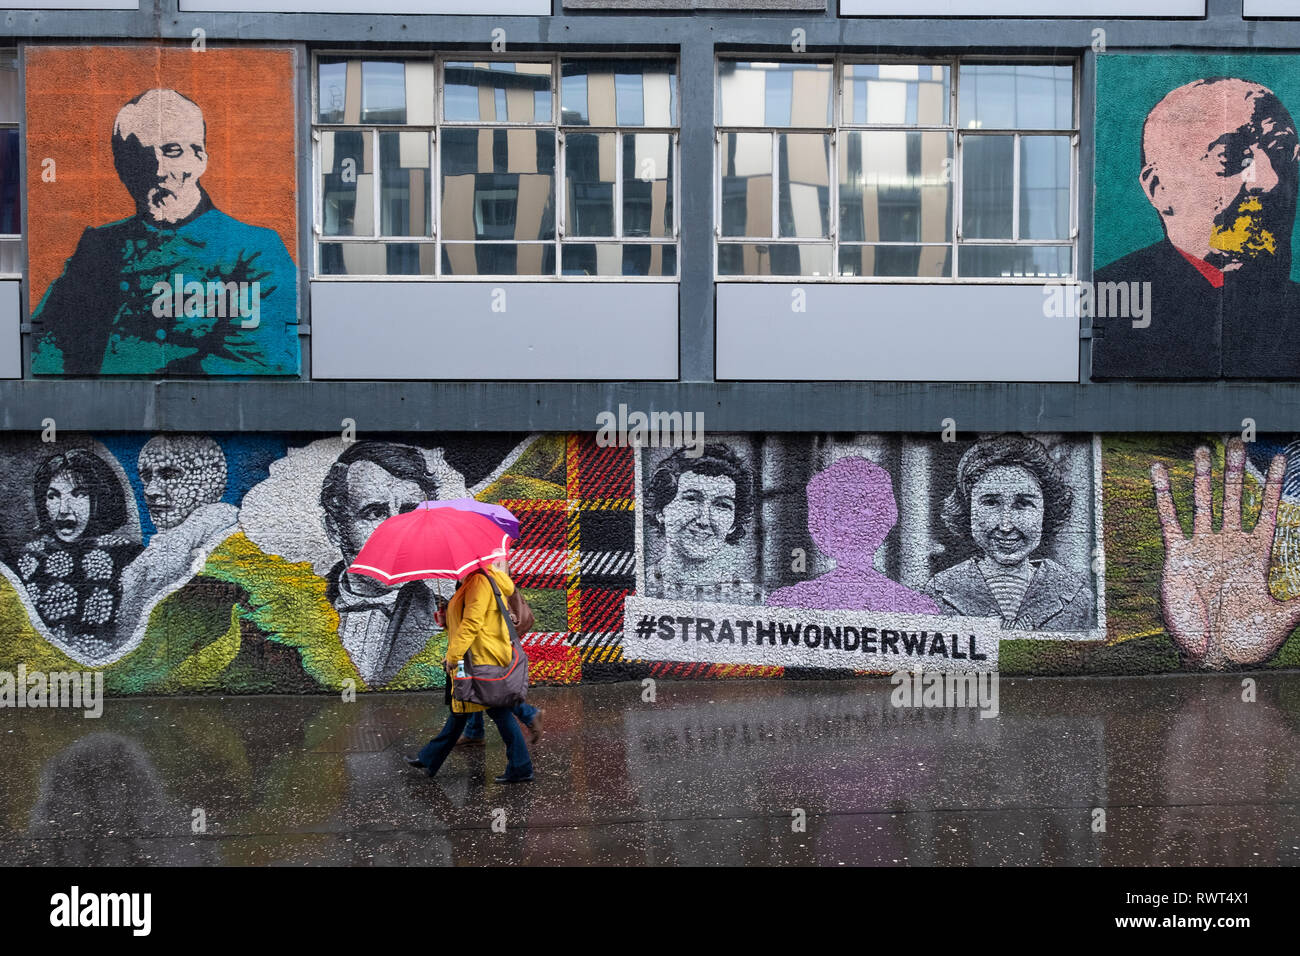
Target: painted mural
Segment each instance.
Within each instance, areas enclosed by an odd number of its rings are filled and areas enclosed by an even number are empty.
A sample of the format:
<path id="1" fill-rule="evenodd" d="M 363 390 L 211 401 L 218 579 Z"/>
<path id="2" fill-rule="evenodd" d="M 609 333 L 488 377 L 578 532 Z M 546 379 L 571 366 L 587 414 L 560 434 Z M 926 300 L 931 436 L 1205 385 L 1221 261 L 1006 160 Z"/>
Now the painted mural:
<path id="1" fill-rule="evenodd" d="M 294 137 L 294 53 L 290 50 L 40 46 L 27 51 L 29 248 L 33 332 L 32 372 L 38 375 L 113 375 L 190 376 L 296 375 L 299 371 L 298 272 L 291 250 L 296 248 L 296 178 Z"/>
<path id="2" fill-rule="evenodd" d="M 680 451 L 646 450 L 642 475 L 643 587 L 630 603 L 623 645 L 635 656 L 687 662 L 892 671 L 903 665 L 942 668 L 996 667 L 1002 639 L 1015 631 L 1064 640 L 1101 640 L 1105 624 L 1092 563 L 1099 511 L 1095 500 L 1097 447 L 1089 437 L 1003 435 L 949 442 L 894 436 L 780 436 L 714 436 L 695 459 Z"/>
<path id="3" fill-rule="evenodd" d="M 1094 264 L 1096 283 L 1092 373 L 1095 378 L 1286 379 L 1300 378 L 1300 352 L 1278 346 L 1300 331 L 1300 263 L 1295 255 L 1295 222 L 1300 146 L 1293 113 L 1300 104 L 1300 73 L 1292 56 L 1150 56 L 1102 55 L 1097 66 L 1097 148 Z"/>
<path id="4" fill-rule="evenodd" d="M 440 687 L 445 634 L 432 621 L 452 592 L 452 582 L 415 582 L 391 588 L 344 571 L 376 525 L 426 499 L 471 496 L 511 508 L 522 520 L 510 567 L 538 620 L 525 642 L 537 683 L 680 677 L 823 677 L 899 669 L 998 669 L 1005 673 L 1120 673 L 1300 666 L 1300 439 L 1264 437 L 1252 443 L 1212 436 L 971 435 L 952 441 L 902 435 L 715 435 L 693 449 L 600 447 L 591 435 L 455 433 L 364 437 L 168 433 L 0 437 L 0 671 L 101 670 L 110 694 L 312 692 Z"/>

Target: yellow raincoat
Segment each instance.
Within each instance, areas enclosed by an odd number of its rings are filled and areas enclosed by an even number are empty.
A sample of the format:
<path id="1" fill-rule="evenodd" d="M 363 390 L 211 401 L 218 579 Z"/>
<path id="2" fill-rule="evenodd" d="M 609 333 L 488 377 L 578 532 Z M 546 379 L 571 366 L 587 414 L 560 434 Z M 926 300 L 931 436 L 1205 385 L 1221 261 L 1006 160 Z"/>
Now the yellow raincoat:
<path id="1" fill-rule="evenodd" d="M 457 662 L 470 650 L 476 664 L 508 665 L 514 654 L 507 625 L 497 605 L 491 586 L 482 574 L 475 572 L 467 577 L 450 600 L 446 612 L 448 639 L 446 662 L 450 675 L 454 676 Z M 516 588 L 507 574 L 490 567 L 485 571 L 493 577 L 504 603 Z M 454 713 L 468 713 L 487 710 L 483 705 L 459 701 L 453 696 L 451 706 Z"/>

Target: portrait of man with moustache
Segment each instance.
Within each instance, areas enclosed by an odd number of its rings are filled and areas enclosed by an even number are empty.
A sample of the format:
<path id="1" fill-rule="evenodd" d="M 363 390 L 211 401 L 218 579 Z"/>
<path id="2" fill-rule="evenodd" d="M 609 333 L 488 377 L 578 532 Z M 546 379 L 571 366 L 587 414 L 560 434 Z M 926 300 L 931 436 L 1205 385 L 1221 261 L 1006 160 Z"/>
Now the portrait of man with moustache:
<path id="1" fill-rule="evenodd" d="M 1221 75 L 1185 83 L 1165 95 L 1148 113 L 1142 130 L 1137 181 L 1160 220 L 1165 238 L 1096 269 L 1096 283 L 1149 283 L 1149 312 L 1141 322 L 1128 315 L 1110 315 L 1094 319 L 1092 372 L 1093 378 L 1196 379 L 1283 379 L 1300 377 L 1300 350 L 1291 345 L 1300 329 L 1300 285 L 1291 281 L 1292 237 L 1296 208 L 1300 143 L 1291 113 L 1272 90 L 1249 79 Z M 1098 206 L 1098 229 L 1132 229 L 1133 224 L 1114 221 L 1105 208 Z"/>

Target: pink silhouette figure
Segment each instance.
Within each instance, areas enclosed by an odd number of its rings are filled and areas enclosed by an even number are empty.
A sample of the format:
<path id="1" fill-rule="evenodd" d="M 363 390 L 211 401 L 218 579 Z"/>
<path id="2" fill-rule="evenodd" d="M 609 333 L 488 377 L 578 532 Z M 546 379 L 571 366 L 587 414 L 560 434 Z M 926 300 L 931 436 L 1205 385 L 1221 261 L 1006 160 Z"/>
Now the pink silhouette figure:
<path id="1" fill-rule="evenodd" d="M 889 472 L 861 457 L 845 457 L 813 477 L 807 485 L 808 527 L 813 541 L 822 552 L 836 561 L 837 567 L 819 577 L 775 590 L 767 599 L 767 605 L 799 608 L 886 611 L 937 615 L 941 610 L 930 598 L 886 577 L 873 567 L 873 557 L 897 521 L 898 513 Z"/>

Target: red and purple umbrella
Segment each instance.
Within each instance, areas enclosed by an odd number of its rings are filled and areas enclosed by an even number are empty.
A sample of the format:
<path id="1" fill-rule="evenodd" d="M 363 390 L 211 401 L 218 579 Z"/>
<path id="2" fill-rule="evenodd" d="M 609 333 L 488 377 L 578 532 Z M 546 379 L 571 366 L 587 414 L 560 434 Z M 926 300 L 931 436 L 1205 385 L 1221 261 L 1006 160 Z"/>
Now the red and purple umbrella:
<path id="1" fill-rule="evenodd" d="M 416 507 L 422 509 L 451 508 L 483 515 L 491 520 L 513 539 L 518 539 L 520 527 L 518 518 L 505 507 L 495 504 L 480 502 L 472 498 L 456 498 L 458 499 L 425 501 Z"/>
<path id="2" fill-rule="evenodd" d="M 425 501 L 414 510 L 385 519 L 372 533 L 348 571 L 373 577 L 389 585 L 427 578 L 459 579 L 479 568 L 485 567 L 508 554 L 511 540 L 518 535 L 518 521 L 507 509 L 466 499 L 451 501 Z"/>

